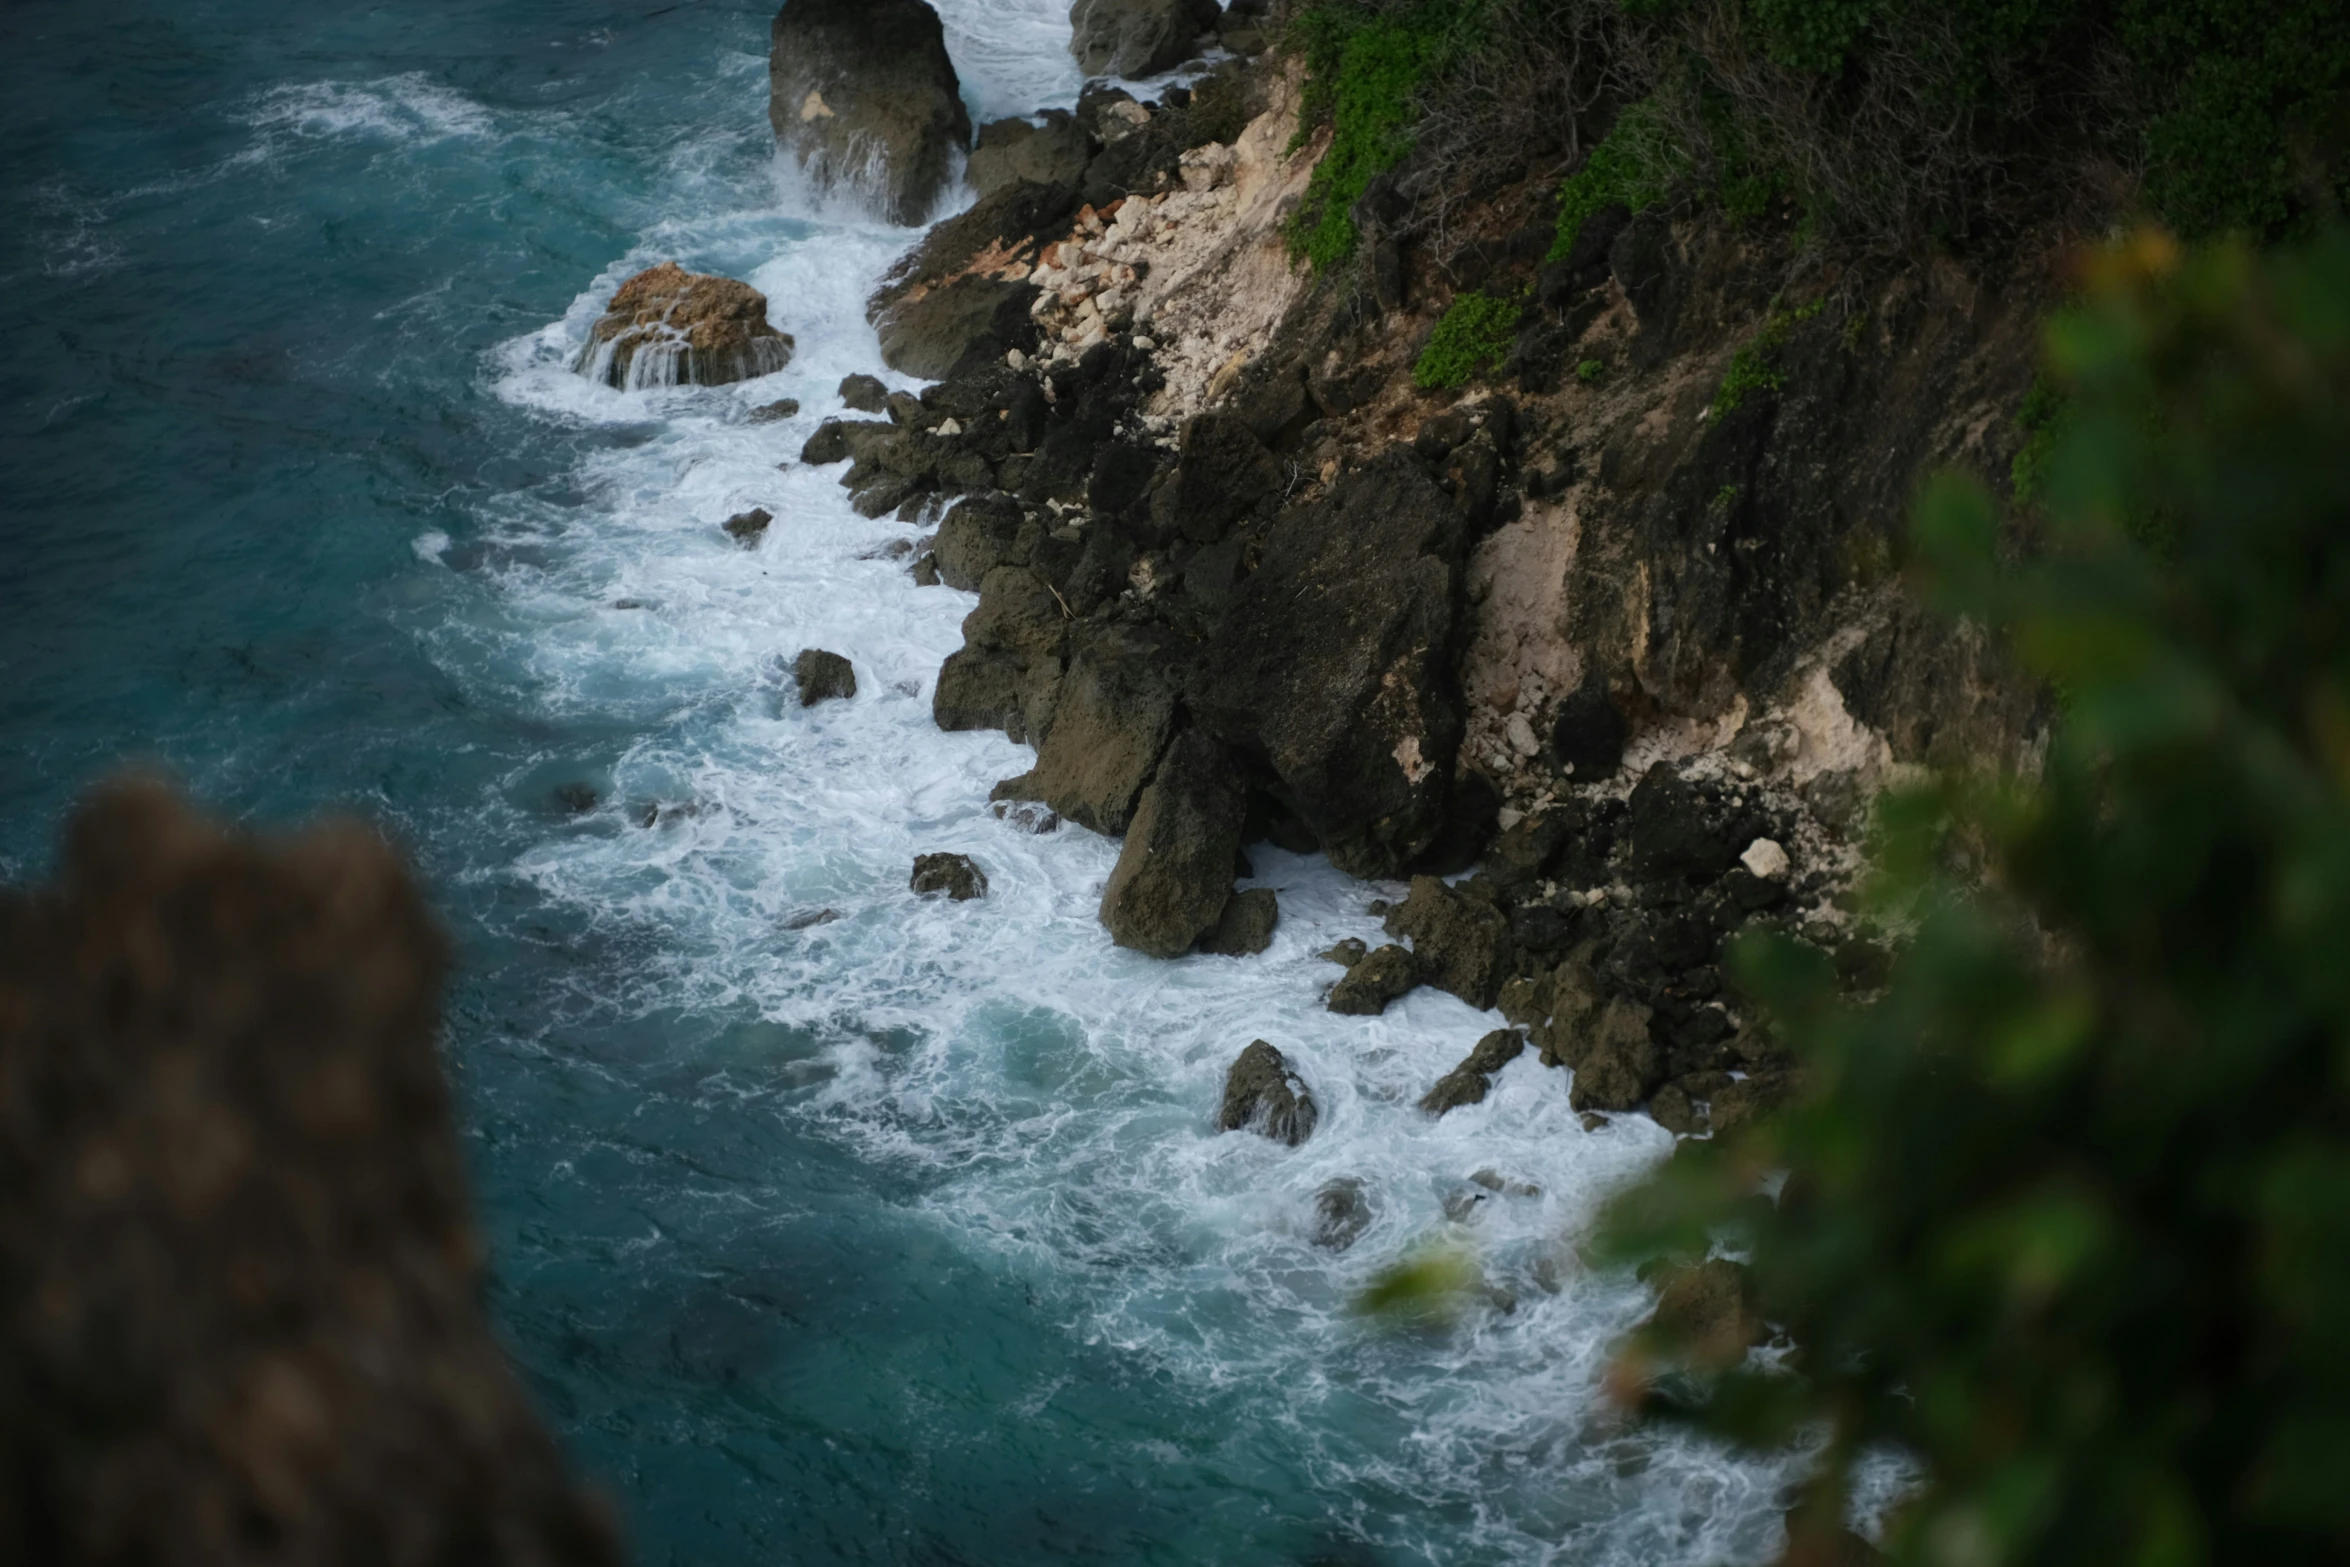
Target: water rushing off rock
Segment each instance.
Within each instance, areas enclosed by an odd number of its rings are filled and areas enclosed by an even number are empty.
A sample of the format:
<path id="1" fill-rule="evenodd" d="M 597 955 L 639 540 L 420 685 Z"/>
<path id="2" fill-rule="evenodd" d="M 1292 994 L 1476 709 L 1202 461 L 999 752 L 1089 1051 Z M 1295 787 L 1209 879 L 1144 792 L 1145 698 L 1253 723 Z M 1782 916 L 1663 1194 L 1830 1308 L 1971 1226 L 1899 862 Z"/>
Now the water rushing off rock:
<path id="1" fill-rule="evenodd" d="M 769 323 L 767 298 L 749 285 L 721 277 L 690 273 L 671 260 L 636 274 L 619 287 L 606 313 L 595 323 L 575 365 L 581 374 L 608 386 L 628 390 L 689 385 L 718 386 L 774 374 L 790 365 L 795 340 Z"/>

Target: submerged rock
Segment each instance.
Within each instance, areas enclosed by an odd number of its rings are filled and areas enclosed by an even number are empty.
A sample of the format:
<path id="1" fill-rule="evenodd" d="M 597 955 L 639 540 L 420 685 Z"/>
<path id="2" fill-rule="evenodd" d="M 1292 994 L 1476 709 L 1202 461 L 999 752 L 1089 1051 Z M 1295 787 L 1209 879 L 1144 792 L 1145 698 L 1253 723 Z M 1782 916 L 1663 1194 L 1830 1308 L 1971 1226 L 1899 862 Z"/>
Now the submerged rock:
<path id="1" fill-rule="evenodd" d="M 921 896 L 944 895 L 956 901 L 967 901 L 984 897 L 989 886 L 985 874 L 969 857 L 958 853 L 941 852 L 917 855 L 909 885 L 912 891 Z"/>
<path id="2" fill-rule="evenodd" d="M 801 412 L 801 404 L 797 399 L 784 398 L 757 407 L 751 410 L 748 416 L 748 422 L 755 425 L 779 422 L 795 417 Z"/>
<path id="3" fill-rule="evenodd" d="M 820 649 L 805 649 L 798 654 L 793 665 L 794 678 L 798 688 L 800 706 L 809 707 L 830 699 L 855 697 L 857 684 L 852 664 L 840 655 Z"/>
<path id="4" fill-rule="evenodd" d="M 468 1211 L 464 1157 L 444 1076 L 438 1010 L 447 947 L 405 869 L 372 832 L 341 824 L 267 842 L 215 828 L 151 785 L 107 790 L 68 829 L 52 887 L 0 898 L 0 1278 L 0 1560 L 28 1563 L 500 1562 L 550 1567 L 615 1567 L 621 1557 L 603 1508 L 572 1480 L 483 1313 L 482 1242 Z"/>
<path id="5" fill-rule="evenodd" d="M 847 185 L 863 194 L 889 222 L 916 224 L 928 214 L 951 178 L 954 154 L 968 146 L 972 129 L 938 16 L 924 0 L 788 0 L 771 24 L 769 117 L 779 142 L 821 190 Z"/>
<path id="6" fill-rule="evenodd" d="M 1327 1001 L 1329 1011 L 1346 1015 L 1377 1015 L 1419 983 L 1419 972 L 1413 953 L 1398 944 L 1387 944 L 1359 959 L 1333 988 Z"/>
<path id="7" fill-rule="evenodd" d="M 723 531 L 746 548 L 755 547 L 773 520 L 773 515 L 763 507 L 729 517 L 722 525 Z"/>
<path id="8" fill-rule="evenodd" d="M 1421 1100 L 1419 1108 L 1438 1117 L 1453 1108 L 1480 1103 L 1487 1095 L 1491 1075 L 1518 1057 L 1525 1050 L 1525 1034 L 1518 1028 L 1506 1028 L 1492 1031 L 1480 1039 L 1467 1057 L 1435 1084 Z"/>
<path id="9" fill-rule="evenodd" d="M 589 378 L 626 391 L 662 386 L 728 384 L 780 371 L 791 362 L 795 340 L 768 324 L 768 300 L 756 289 L 732 279 L 687 272 L 671 260 L 635 275 L 620 286 L 605 314 L 595 324 L 574 369 Z"/>
<path id="10" fill-rule="evenodd" d="M 1303 1143 L 1318 1122 L 1318 1108 L 1309 1090 L 1276 1048 L 1260 1039 L 1246 1047 L 1229 1069 L 1217 1122 L 1222 1131 L 1251 1129 L 1291 1147 Z"/>
<path id="11" fill-rule="evenodd" d="M 1090 76 L 1144 77 L 1165 71 L 1191 57 L 1201 34 L 1216 26 L 1221 10 L 1214 0 L 1076 0 L 1069 12 L 1073 30 L 1070 49 L 1082 69 Z"/>
<path id="12" fill-rule="evenodd" d="M 1351 1177 L 1340 1177 L 1327 1182 L 1315 1192 L 1313 1222 L 1309 1235 L 1313 1244 L 1334 1252 L 1342 1252 L 1350 1248 L 1367 1229 L 1374 1215 L 1362 1179 Z"/>

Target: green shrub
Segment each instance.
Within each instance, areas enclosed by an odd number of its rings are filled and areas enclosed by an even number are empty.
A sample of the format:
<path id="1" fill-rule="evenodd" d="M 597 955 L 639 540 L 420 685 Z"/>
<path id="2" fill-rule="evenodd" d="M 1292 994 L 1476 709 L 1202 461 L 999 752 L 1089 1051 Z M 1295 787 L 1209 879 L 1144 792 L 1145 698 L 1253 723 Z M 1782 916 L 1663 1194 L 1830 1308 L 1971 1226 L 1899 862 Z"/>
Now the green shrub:
<path id="1" fill-rule="evenodd" d="M 1436 327 L 1414 367 L 1413 380 L 1421 389 L 1447 389 L 1461 386 L 1478 373 L 1503 359 L 1512 347 L 1524 309 L 1522 301 L 1471 291 L 1458 295 Z"/>
<path id="2" fill-rule="evenodd" d="M 1593 148 L 1579 169 L 1564 180 L 1559 191 L 1559 209 L 1554 237 L 1547 260 L 1561 260 L 1571 253 L 1585 221 L 1610 207 L 1621 205 L 1638 214 L 1667 196 L 1679 168 L 1652 110 L 1646 104 L 1635 104 L 1619 115 L 1609 134 Z"/>
<path id="3" fill-rule="evenodd" d="M 1603 361 L 1596 359 L 1586 359 L 1579 362 L 1576 368 L 1576 374 L 1578 381 L 1585 385 L 1596 385 L 1606 374 L 1606 366 Z"/>
<path id="4" fill-rule="evenodd" d="M 1761 328 L 1735 352 L 1710 407 L 1715 418 L 1738 409 L 1750 395 L 1780 390 L 1785 379 L 1778 358 L 1795 325 L 1820 315 L 1825 301 L 1815 301 L 1791 311 L 1772 305 Z"/>
<path id="5" fill-rule="evenodd" d="M 1292 252 L 1324 271 L 1350 261 L 1360 238 L 1350 210 L 1375 178 L 1400 162 L 1413 147 L 1411 128 L 1418 116 L 1415 99 L 1424 79 L 1449 57 L 1456 30 L 1464 26 L 1474 8 L 1438 1 L 1383 15 L 1349 6 L 1323 5 L 1302 13 L 1293 25 L 1292 39 L 1308 67 L 1298 137 L 1300 142 L 1326 117 L 1332 128 L 1332 142 L 1317 165 L 1286 231 Z"/>
<path id="6" fill-rule="evenodd" d="M 1912 932 L 1878 996 L 1841 1000 L 1824 958 L 1782 940 L 1747 938 L 1734 951 L 1737 983 L 1805 1062 L 1809 1095 L 1772 1122 L 1692 1145 L 1610 1219 L 1624 1255 L 1724 1242 L 1748 1249 L 1763 1309 L 1800 1346 L 1793 1373 L 1752 1364 L 1707 1381 L 1654 1329 L 1642 1343 L 1651 1409 L 1753 1444 L 1825 1441 L 1815 1481 L 1789 1520 L 1797 1551 L 1820 1546 L 1842 1519 L 1851 1467 L 1864 1452 L 1906 1452 L 1922 1477 L 1890 1519 L 1886 1550 L 1901 1565 L 2202 1567 L 2339 1562 L 2350 1545 L 2350 918 L 2350 236 L 2263 258 L 2235 245 L 2188 258 L 2156 236 L 2104 256 L 2082 302 L 2049 328 L 2047 374 L 2070 408 L 2040 485 L 2041 554 L 2003 564 L 1993 501 L 1973 482 L 1942 480 L 1919 505 L 1914 532 L 1926 583 L 1942 605 L 1995 628 L 2031 674 L 2066 693 L 2035 781 L 1946 779 L 1881 804 L 1870 907 Z M 1789 1172 L 1775 1205 L 1751 1195 L 1770 1170 Z M 2142 542 L 2147 517 L 2165 518 L 2159 551 Z"/>

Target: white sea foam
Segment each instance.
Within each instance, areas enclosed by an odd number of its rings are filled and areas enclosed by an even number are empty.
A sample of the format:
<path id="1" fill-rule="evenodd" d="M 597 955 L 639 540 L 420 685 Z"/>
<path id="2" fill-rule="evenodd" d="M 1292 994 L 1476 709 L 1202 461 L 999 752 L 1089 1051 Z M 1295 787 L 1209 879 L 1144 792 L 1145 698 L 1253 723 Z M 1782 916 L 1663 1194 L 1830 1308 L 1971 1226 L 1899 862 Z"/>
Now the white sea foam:
<path id="1" fill-rule="evenodd" d="M 1522 1055 L 1482 1104 L 1430 1119 L 1414 1103 L 1499 1018 L 1422 989 L 1374 1020 L 1334 1016 L 1320 1002 L 1337 969 L 1313 955 L 1344 936 L 1383 939 L 1365 901 L 1402 890 L 1351 883 L 1321 860 L 1258 848 L 1256 884 L 1279 889 L 1283 920 L 1265 955 L 1156 962 L 1114 948 L 1094 913 L 1118 846 L 1077 828 L 1032 837 L 989 813 L 988 787 L 1032 760 L 1002 735 L 938 732 L 929 695 L 971 596 L 914 585 L 892 550 L 916 530 L 854 515 L 831 472 L 795 461 L 846 372 L 879 370 L 862 302 L 908 236 L 876 223 L 737 212 L 660 227 L 586 286 L 562 319 L 503 346 L 488 368 L 495 394 L 557 425 L 612 434 L 570 477 L 579 503 L 556 514 L 517 494 L 486 521 L 497 541 L 531 548 L 481 568 L 494 588 L 437 633 L 449 668 L 502 671 L 508 697 L 557 717 L 618 718 L 637 730 L 592 818 L 551 835 L 513 868 L 550 898 L 661 953 L 630 1005 L 647 1011 L 749 1009 L 822 1040 L 799 1111 L 809 1130 L 877 1164 L 924 1170 L 925 1212 L 948 1243 L 1022 1277 L 1070 1332 L 1190 1387 L 1261 1389 L 1255 1408 L 1345 1519 L 1409 1558 L 1628 1566 L 1768 1559 L 1780 1539 L 1775 1505 L 1794 1463 L 1739 1461 L 1689 1438 L 1617 1427 L 1596 1392 L 1611 1342 L 1646 1306 L 1636 1284 L 1581 1264 L 1576 1248 L 1603 1200 L 1670 1150 L 1670 1136 L 1641 1118 L 1586 1131 L 1568 1108 L 1564 1076 Z M 787 370 L 738 387 L 617 392 L 570 372 L 591 323 L 622 277 L 669 256 L 749 278 L 800 346 Z M 1006 113 L 1074 94 L 1059 3 L 962 4 L 942 8 L 976 100 Z M 1350 1315 L 1346 1304 L 1379 1269 L 1443 1235 L 1473 1250 L 1490 1292 L 1450 1332 L 1389 1337 Z M 1290 1056 L 1322 1105 L 1319 1130 L 1297 1151 L 1210 1128 L 1225 1066 L 1260 1036 Z M 1362 1181 L 1375 1218 L 1353 1249 L 1334 1256 L 1309 1240 L 1314 1192 L 1339 1177 Z M 905 885 L 915 853 L 968 852 L 991 881 L 982 902 L 925 902 Z M 785 669 L 803 646 L 844 653 L 857 669 L 856 697 L 801 709 Z M 776 519 L 748 551 L 717 525 L 753 505 Z M 754 426 L 745 410 L 789 395 L 803 404 L 795 419 Z M 418 554 L 450 559 L 446 538 L 424 535 Z"/>
<path id="2" fill-rule="evenodd" d="M 405 142 L 487 137 L 494 132 L 493 118 L 485 107 L 420 73 L 409 73 L 362 83 L 327 81 L 277 87 L 259 95 L 246 118 L 255 126 L 316 138 L 365 137 Z"/>

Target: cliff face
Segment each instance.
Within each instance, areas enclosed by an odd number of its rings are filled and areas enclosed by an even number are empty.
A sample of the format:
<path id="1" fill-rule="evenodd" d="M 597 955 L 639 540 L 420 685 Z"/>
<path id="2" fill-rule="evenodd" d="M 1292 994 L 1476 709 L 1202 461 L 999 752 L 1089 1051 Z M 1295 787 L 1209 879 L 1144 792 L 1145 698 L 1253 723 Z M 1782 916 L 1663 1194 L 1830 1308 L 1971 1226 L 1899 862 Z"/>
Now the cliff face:
<path id="1" fill-rule="evenodd" d="M 24 1563 L 461 1562 L 603 1567 L 621 1559 L 606 1516 L 572 1481 L 489 1332 L 478 1302 L 481 1269 L 437 1047 L 442 944 L 410 881 L 386 846 L 357 828 L 323 828 L 281 845 L 223 833 L 150 787 L 102 795 L 71 825 L 55 886 L 0 897 L 0 1440 L 0 1559 Z"/>
<path id="2" fill-rule="evenodd" d="M 858 458 L 845 479 L 869 512 L 950 505 L 922 569 L 981 596 L 935 698 L 945 727 L 997 726 L 1040 745 L 1039 767 L 1001 789 L 1117 832 L 1145 790 L 1230 793 L 1242 838 L 1318 848 L 1365 877 L 1486 868 L 1457 894 L 1432 882 L 1399 917 L 1419 975 L 1561 1035 L 1548 1055 L 1571 1061 L 1610 1027 L 1634 1058 L 1605 1108 L 1628 1108 L 1673 1083 L 1702 1105 L 1728 1068 L 1767 1076 L 1769 1049 L 1722 998 L 1713 964 L 1722 933 L 1759 914 L 1837 948 L 1857 984 L 1874 960 L 1846 940 L 1837 903 L 1860 805 L 1909 764 L 2029 765 L 2040 713 L 1976 633 L 1928 614 L 1902 586 L 1903 533 L 1914 489 L 1939 466 L 2006 473 L 2054 269 L 2027 256 L 1991 277 L 1944 258 L 1875 273 L 1802 266 L 1789 216 L 1601 212 L 1555 257 L 1552 185 L 1524 178 L 1455 203 L 1444 261 L 1383 239 L 1402 175 L 1377 182 L 1355 207 L 1369 258 L 1344 276 L 1315 277 L 1289 255 L 1284 226 L 1324 146 L 1296 139 L 1298 77 L 1269 60 L 1148 106 L 1097 88 L 1077 113 L 1093 154 L 1080 184 L 1011 183 L 932 235 L 874 302 L 894 362 L 952 370 L 884 423 L 827 426 L 806 455 Z M 1113 898 L 1102 917 L 1121 942 L 1173 952 L 1215 928 L 1232 877 L 1193 855 L 1195 887 L 1142 911 Z M 1429 375 L 1422 352 L 1458 300 L 1493 300 L 1502 328 L 1461 373 Z M 1496 918 L 1488 955 L 1462 959 L 1450 901 L 1465 897 Z M 1122 757 L 1108 783 L 1076 758 Z"/>

